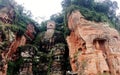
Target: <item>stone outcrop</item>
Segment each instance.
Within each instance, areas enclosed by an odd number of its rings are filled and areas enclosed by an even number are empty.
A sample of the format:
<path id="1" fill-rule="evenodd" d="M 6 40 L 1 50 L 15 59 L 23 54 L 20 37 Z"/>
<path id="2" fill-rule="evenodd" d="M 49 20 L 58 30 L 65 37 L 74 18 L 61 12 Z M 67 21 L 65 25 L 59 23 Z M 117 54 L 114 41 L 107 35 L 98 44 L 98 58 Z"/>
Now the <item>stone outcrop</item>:
<path id="1" fill-rule="evenodd" d="M 25 36 L 21 36 L 21 37 L 16 36 L 15 40 L 10 43 L 7 44 L 9 45 L 5 48 L 3 49 L 6 49 L 2 51 L 1 56 L 1 63 L 0 61 L 1 65 L 0 66 L 1 70 L 0 71 L 1 75 L 6 75 L 7 71 L 7 70 L 8 66 L 7 68 L 8 62 L 8 61 L 13 60 L 15 59 L 12 59 L 13 56 L 16 52 L 18 47 L 24 45 L 25 45 L 26 41 L 26 40 Z M 2 41 L 1 44 L 3 43 Z M 16 58 L 17 58 L 17 57 L 16 56 Z"/>
<path id="2" fill-rule="evenodd" d="M 16 53 L 18 49 L 18 47 L 26 45 L 26 42 L 29 36 L 30 39 L 34 39 L 34 35 L 31 33 L 35 32 L 34 27 L 35 26 L 33 26 L 29 24 L 30 25 L 27 25 L 26 35 L 21 34 L 20 32 L 16 32 L 16 33 L 11 31 L 10 29 L 9 29 L 5 31 L 4 30 L 5 33 L 3 34 L 3 30 L 0 30 L 1 34 L 0 35 L 1 36 L 0 39 L 0 48 L 1 46 L 0 51 L 1 49 L 0 58 L 1 56 L 0 63 L 0 68 L 1 68 L 0 72 L 1 74 L 0 75 L 6 75 L 7 71 L 8 66 L 7 68 L 7 66 L 9 61 L 14 61 L 20 56 L 16 56 Z M 31 69 L 27 72 L 30 72 L 30 74 L 32 70 Z M 6 48 L 5 46 L 4 48 L 4 44 L 7 44 Z M 5 28 L 4 24 L 3 27 L 4 28 Z M 9 33 L 6 33 L 7 31 Z M 31 66 L 32 65 L 28 66 L 31 67 Z"/>
<path id="3" fill-rule="evenodd" d="M 77 11 L 78 10 L 74 11 L 70 14 L 68 14 L 68 27 L 70 30 L 71 31 L 69 36 L 66 38 L 69 49 L 70 65 L 71 63 L 72 70 L 73 72 L 77 72 L 78 74 L 79 75 L 101 75 L 105 74 L 114 75 L 120 75 L 120 38 L 119 34 L 114 28 L 110 28 L 108 23 L 98 23 L 89 21 L 85 19 L 84 18 L 80 13 L 81 12 Z"/>
<path id="4" fill-rule="evenodd" d="M 12 5 L 14 2 L 11 4 L 8 3 L 10 2 L 5 2 L 8 4 L 5 4 L 1 5 L 0 10 L 0 75 L 7 75 L 7 69 L 9 69 L 8 67 L 8 63 L 10 62 L 14 62 L 19 59 L 20 55 L 19 56 L 20 52 L 18 49 L 20 46 L 24 46 L 29 43 L 30 45 L 31 40 L 32 42 L 35 36 L 35 32 L 36 34 L 35 29 L 33 23 L 31 24 L 32 23 L 28 23 L 28 25 L 27 25 L 25 33 L 24 32 L 24 27 L 22 31 L 22 28 L 19 29 L 19 25 L 18 28 L 16 24 L 16 27 L 14 24 L 13 26 L 13 21 L 15 25 L 15 23 L 17 18 L 18 18 L 16 14 L 19 14 L 17 13 L 16 13 L 16 9 Z M 30 62 L 31 63 L 27 63 L 28 66 L 26 66 L 24 67 L 25 71 L 28 71 L 24 74 L 27 75 L 32 75 L 32 63 Z M 31 50 L 34 48 L 30 48 L 29 50 L 29 54 L 30 53 L 32 54 Z M 27 65 L 26 64 L 25 62 L 23 65 Z M 0 1 L 1 3 L 3 2 L 1 1 Z M 15 3 L 14 5 L 16 5 Z M 32 57 L 31 58 L 32 60 Z M 21 71 L 20 72 L 21 74 Z"/>
<path id="5" fill-rule="evenodd" d="M 25 45 L 26 41 L 26 40 L 25 36 L 20 36 L 22 37 L 16 37 L 16 38 L 11 44 L 9 50 L 7 54 L 8 56 L 6 57 L 11 57 L 16 51 L 18 47 Z"/>

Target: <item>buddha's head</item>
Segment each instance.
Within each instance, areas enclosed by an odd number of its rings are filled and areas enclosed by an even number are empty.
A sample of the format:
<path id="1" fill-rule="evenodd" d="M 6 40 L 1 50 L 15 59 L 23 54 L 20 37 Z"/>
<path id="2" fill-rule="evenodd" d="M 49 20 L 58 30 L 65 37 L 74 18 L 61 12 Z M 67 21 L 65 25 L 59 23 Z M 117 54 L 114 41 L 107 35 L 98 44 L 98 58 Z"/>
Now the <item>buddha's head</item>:
<path id="1" fill-rule="evenodd" d="M 55 22 L 53 21 L 48 21 L 47 24 L 47 29 L 55 29 Z"/>

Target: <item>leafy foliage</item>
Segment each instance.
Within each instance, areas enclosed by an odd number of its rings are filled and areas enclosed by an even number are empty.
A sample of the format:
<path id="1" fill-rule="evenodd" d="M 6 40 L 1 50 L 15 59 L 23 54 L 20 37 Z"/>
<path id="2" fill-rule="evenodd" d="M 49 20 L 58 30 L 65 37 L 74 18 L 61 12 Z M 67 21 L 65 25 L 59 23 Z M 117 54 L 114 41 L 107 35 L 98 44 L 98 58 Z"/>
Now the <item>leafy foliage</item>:
<path id="1" fill-rule="evenodd" d="M 111 0 L 105 0 L 102 2 L 96 2 L 93 0 L 63 0 L 62 4 L 63 10 L 63 11 L 66 15 L 72 11 L 78 9 L 76 10 L 80 10 L 81 14 L 88 20 L 99 22 L 108 22 L 113 25 L 113 27 L 117 28 L 116 26 L 116 22 L 115 22 L 117 17 L 116 16 L 116 11 L 118 8 L 117 2 L 115 1 L 112 2 Z"/>

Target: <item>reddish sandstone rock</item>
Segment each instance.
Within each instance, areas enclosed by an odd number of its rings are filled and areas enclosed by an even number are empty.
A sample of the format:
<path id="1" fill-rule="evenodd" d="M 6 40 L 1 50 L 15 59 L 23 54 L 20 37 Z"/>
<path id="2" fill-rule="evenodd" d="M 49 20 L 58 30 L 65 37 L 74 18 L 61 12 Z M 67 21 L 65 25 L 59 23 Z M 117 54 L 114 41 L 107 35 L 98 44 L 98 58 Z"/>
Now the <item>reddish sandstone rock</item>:
<path id="1" fill-rule="evenodd" d="M 120 37 L 118 32 L 114 29 L 109 27 L 109 25 L 105 23 L 98 23 L 85 20 L 83 16 L 81 15 L 79 11 L 75 10 L 77 11 L 73 11 L 70 15 L 69 13 L 68 20 L 68 27 L 71 31 L 70 35 L 67 37 L 67 41 L 69 48 L 70 63 L 73 71 L 76 72 L 78 72 L 78 75 L 83 75 L 81 74 L 90 75 L 106 74 L 119 75 L 120 75 L 120 45 Z"/>
<path id="2" fill-rule="evenodd" d="M 34 26 L 32 24 L 28 24 L 27 27 L 26 34 L 28 35 L 25 35 L 31 39 L 34 39 L 34 35 L 33 34 L 35 31 Z"/>
<path id="3" fill-rule="evenodd" d="M 26 41 L 26 40 L 25 36 L 20 36 L 22 37 L 17 37 L 12 43 L 10 46 L 9 50 L 7 54 L 8 57 L 12 56 L 12 53 L 13 55 L 16 51 L 18 47 L 25 45 Z"/>
<path id="4" fill-rule="evenodd" d="M 22 35 L 21 33 L 17 32 L 15 35 L 15 40 L 13 37 L 12 39 L 12 35 L 14 35 L 13 33 L 9 33 L 11 34 L 7 37 L 5 37 L 9 39 L 7 40 L 10 41 L 9 44 L 8 48 L 6 48 L 7 52 L 6 53 L 4 52 L 3 51 L 4 55 L 3 54 L 2 58 L 3 63 L 2 61 L 3 65 L 4 66 L 0 66 L 0 69 L 1 67 L 3 71 L 0 71 L 0 74 L 5 75 L 6 75 L 7 71 L 7 65 L 9 64 L 7 64 L 9 60 L 14 60 L 14 57 L 13 59 L 15 52 L 16 54 L 16 52 L 18 48 L 18 47 L 23 46 L 26 44 L 26 41 L 28 37 L 31 39 L 35 38 L 34 37 L 33 32 L 35 32 L 34 27 L 34 26 L 30 24 L 27 26 L 26 35 Z M 29 73 L 33 74 L 30 72 L 32 72 L 31 65 L 29 68 Z M 2 38 L 1 40 L 2 34 L 0 37 L 0 42 L 2 42 Z M 15 58 L 17 58 L 16 56 Z"/>

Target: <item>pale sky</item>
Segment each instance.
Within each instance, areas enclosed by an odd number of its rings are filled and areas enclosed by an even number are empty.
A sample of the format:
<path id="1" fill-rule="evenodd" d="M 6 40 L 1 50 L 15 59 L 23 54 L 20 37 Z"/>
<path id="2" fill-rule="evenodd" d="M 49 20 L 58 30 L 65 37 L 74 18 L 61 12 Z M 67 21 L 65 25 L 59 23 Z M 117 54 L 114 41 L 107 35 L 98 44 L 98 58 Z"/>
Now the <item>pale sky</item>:
<path id="1" fill-rule="evenodd" d="M 49 17 L 53 14 L 60 13 L 62 9 L 61 4 L 61 2 L 64 0 L 15 0 L 18 4 L 22 4 L 25 8 L 26 9 L 31 11 L 34 17 L 34 19 L 38 20 L 36 21 L 40 23 L 41 21 L 49 19 Z M 111 0 L 113 1 L 117 1 L 118 3 L 119 9 L 120 9 L 120 0 Z M 119 11 L 120 13 L 120 10 L 117 10 Z M 36 16 L 37 18 L 35 18 Z"/>
<path id="2" fill-rule="evenodd" d="M 117 14 L 120 13 L 120 0 L 111 0 L 113 1 L 117 1 L 119 9 L 117 10 Z"/>
<path id="3" fill-rule="evenodd" d="M 60 13 L 62 9 L 61 4 L 62 0 L 15 0 L 18 4 L 22 4 L 25 8 L 26 9 L 31 11 L 34 17 L 34 19 L 36 19 L 35 16 L 36 18 L 37 16 L 37 21 L 40 22 L 44 20 L 49 19 L 49 17 L 53 14 Z"/>

